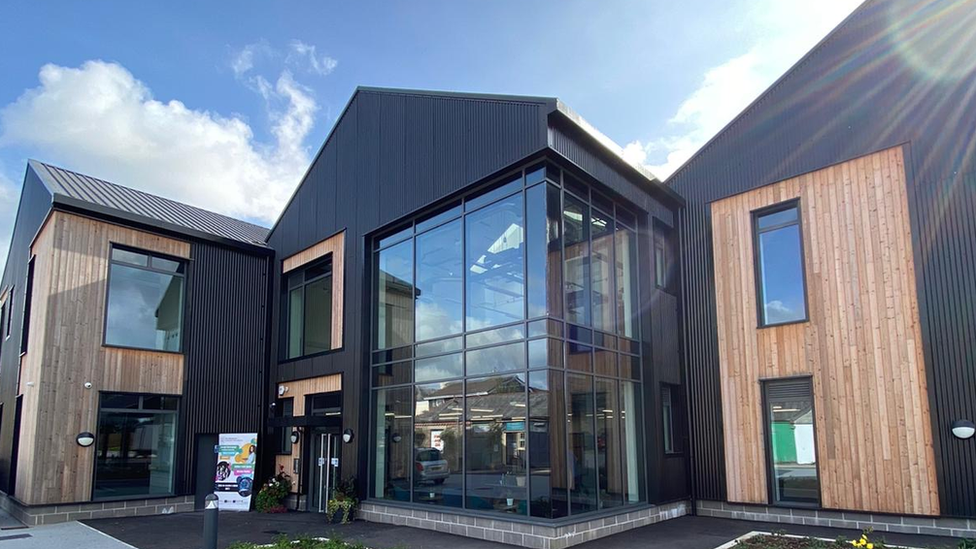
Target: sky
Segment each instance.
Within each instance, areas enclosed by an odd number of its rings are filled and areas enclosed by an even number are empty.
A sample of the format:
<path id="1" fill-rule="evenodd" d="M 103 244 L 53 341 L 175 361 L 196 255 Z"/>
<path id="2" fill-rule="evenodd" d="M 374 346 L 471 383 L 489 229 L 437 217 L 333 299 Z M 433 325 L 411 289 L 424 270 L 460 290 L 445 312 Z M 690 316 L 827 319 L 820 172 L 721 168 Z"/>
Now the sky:
<path id="1" fill-rule="evenodd" d="M 623 148 L 626 156 L 664 179 L 858 6 L 860 0 L 684 0 L 521 1 L 295 2 L 88 2 L 7 0 L 0 5 L 0 265 L 4 265 L 27 161 L 32 158 L 267 226 L 272 225 L 357 85 L 558 97 Z"/>

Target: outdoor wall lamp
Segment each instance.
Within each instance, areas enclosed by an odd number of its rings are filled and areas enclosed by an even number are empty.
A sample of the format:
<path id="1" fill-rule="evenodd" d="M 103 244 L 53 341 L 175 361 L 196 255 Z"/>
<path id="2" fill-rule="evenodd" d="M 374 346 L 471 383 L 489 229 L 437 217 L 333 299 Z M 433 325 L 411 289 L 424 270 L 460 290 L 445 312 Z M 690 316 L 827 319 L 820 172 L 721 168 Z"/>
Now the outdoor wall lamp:
<path id="1" fill-rule="evenodd" d="M 964 440 L 973 437 L 976 432 L 976 425 L 973 421 L 967 420 L 956 420 L 952 425 L 951 429 L 954 436 Z"/>
<path id="2" fill-rule="evenodd" d="M 292 443 L 293 444 L 297 444 L 300 438 L 300 434 L 298 430 L 294 430 L 291 432 L 290 439 Z"/>
<path id="3" fill-rule="evenodd" d="M 343 442 L 348 444 L 349 443 L 354 439 L 354 433 L 352 429 L 350 428 L 346 428 L 348 429 L 345 429 L 342 436 Z"/>
<path id="4" fill-rule="evenodd" d="M 89 447 L 93 444 L 95 440 L 95 436 L 91 433 L 86 431 L 78 434 L 76 438 L 77 444 L 82 447 Z"/>

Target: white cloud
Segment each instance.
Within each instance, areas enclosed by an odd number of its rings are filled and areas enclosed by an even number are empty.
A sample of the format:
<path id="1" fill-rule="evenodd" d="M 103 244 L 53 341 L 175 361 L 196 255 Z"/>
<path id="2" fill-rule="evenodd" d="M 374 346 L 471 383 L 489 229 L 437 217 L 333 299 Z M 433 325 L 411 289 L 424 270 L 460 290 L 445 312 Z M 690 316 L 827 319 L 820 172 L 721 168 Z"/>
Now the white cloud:
<path id="1" fill-rule="evenodd" d="M 24 92 L 18 99 L 0 110 L 0 146 L 20 145 L 35 150 L 39 157 L 105 179 L 230 215 L 268 223 L 273 223 L 310 162 L 310 153 L 304 142 L 314 124 L 318 106 L 310 91 L 296 82 L 289 71 L 282 72 L 273 85 L 264 78 L 262 94 L 267 102 L 274 140 L 270 143 L 257 142 L 250 126 L 238 116 L 226 117 L 211 111 L 191 109 L 178 100 L 162 101 L 153 98 L 151 90 L 120 64 L 89 60 L 77 69 L 48 64 L 39 71 L 40 86 Z M 253 59 L 239 59 L 238 68 L 245 73 Z"/>
<path id="2" fill-rule="evenodd" d="M 725 62 L 706 71 L 698 88 L 683 101 L 667 124 L 673 131 L 668 135 L 646 141 L 634 140 L 624 148 L 629 160 L 642 163 L 661 179 L 667 178 L 713 136 L 820 40 L 859 4 L 861 0 L 828 0 L 813 3 L 766 0 L 754 3 L 742 17 L 752 25 L 742 42 L 746 47 L 736 49 L 736 54 Z"/>
<path id="3" fill-rule="evenodd" d="M 335 59 L 326 55 L 318 56 L 316 50 L 316 46 L 307 44 L 299 40 L 293 40 L 290 44 L 290 52 L 287 59 L 292 62 L 301 64 L 303 63 L 308 71 L 321 75 L 328 75 L 337 67 L 338 63 Z"/>
<path id="4" fill-rule="evenodd" d="M 766 322 L 772 324 L 792 321 L 797 319 L 797 312 L 792 308 L 788 306 L 781 300 L 774 300 L 765 304 Z"/>

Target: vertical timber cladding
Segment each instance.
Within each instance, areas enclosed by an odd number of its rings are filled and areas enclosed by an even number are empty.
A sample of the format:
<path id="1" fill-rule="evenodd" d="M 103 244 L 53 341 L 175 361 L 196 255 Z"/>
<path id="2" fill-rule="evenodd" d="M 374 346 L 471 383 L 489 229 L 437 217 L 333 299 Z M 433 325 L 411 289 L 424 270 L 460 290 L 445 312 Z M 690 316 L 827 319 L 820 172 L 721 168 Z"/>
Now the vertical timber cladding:
<path id="1" fill-rule="evenodd" d="M 824 508 L 927 515 L 940 513 L 915 279 L 903 151 L 895 147 L 711 203 L 726 469 L 728 499 L 737 503 L 767 503 L 763 416 L 760 379 L 812 374 L 816 416 L 817 452 L 822 504 Z M 751 211 L 797 197 L 800 201 L 810 321 L 803 323 L 758 329 Z"/>
<path id="2" fill-rule="evenodd" d="M 332 350 L 341 348 L 343 344 L 343 316 L 344 294 L 345 236 L 345 230 L 282 260 L 282 274 L 286 275 L 291 271 L 328 255 L 332 255 L 332 277 L 331 346 Z"/>
<path id="3" fill-rule="evenodd" d="M 182 394 L 184 357 L 180 354 L 102 347 L 110 247 L 113 242 L 188 259 L 191 246 L 187 243 L 55 210 L 45 224 L 30 248 L 36 260 L 29 351 L 23 358 L 20 390 L 24 398 L 15 497 L 28 505 L 89 501 L 91 496 L 94 448 L 82 448 L 75 443 L 76 434 L 85 431 L 96 432 L 99 391 L 113 391 Z M 91 390 L 84 387 L 85 381 L 93 383 Z"/>

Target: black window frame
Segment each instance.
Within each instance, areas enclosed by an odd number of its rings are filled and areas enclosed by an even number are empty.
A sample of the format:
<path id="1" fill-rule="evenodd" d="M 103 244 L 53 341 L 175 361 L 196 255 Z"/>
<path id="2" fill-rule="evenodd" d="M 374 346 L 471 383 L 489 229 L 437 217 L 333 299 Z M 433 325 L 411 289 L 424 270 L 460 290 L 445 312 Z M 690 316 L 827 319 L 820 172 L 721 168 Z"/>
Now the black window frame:
<path id="1" fill-rule="evenodd" d="M 13 313 L 15 301 L 15 296 L 16 286 L 11 286 L 4 304 L 6 314 L 5 319 L 6 324 L 3 327 L 4 332 L 3 339 L 5 341 L 10 339 L 12 331 Z"/>
<path id="2" fill-rule="evenodd" d="M 106 293 L 103 308 L 102 347 L 129 349 L 134 350 L 175 354 L 183 354 L 185 345 L 186 304 L 189 262 L 186 258 L 151 251 L 113 242 L 110 244 L 107 262 Z M 180 299 L 180 338 L 178 350 L 161 349 L 129 345 L 122 345 L 107 342 L 109 317 L 109 307 L 112 284 L 112 265 L 116 265 L 163 274 L 181 277 L 183 281 Z M 113 259 L 112 252 L 117 249 L 144 255 L 149 258 L 146 266 Z M 152 268 L 152 258 L 179 263 L 183 272 L 164 269 Z"/>
<path id="3" fill-rule="evenodd" d="M 28 347 L 32 301 L 32 295 L 34 274 L 35 262 L 35 256 L 32 256 L 28 261 L 26 278 L 25 283 L 25 295 L 23 309 L 21 328 L 21 336 L 20 351 L 21 357 L 27 353 Z"/>
<path id="4" fill-rule="evenodd" d="M 761 410 L 765 468 L 767 499 L 768 506 L 782 508 L 821 509 L 823 502 L 820 465 L 819 447 L 815 397 L 812 375 L 801 375 L 784 377 L 760 379 L 761 391 Z M 806 380 L 809 391 L 811 407 L 811 422 L 814 438 L 814 446 L 816 454 L 817 494 L 817 502 L 813 504 L 800 502 L 776 502 L 774 487 L 775 482 L 773 464 L 772 433 L 768 425 L 769 421 L 770 411 L 768 394 L 770 386 L 780 383 L 795 383 Z"/>
<path id="5" fill-rule="evenodd" d="M 89 500 L 96 503 L 173 497 L 177 491 L 177 472 L 178 448 L 181 442 L 180 437 L 180 423 L 181 409 L 183 404 L 182 395 L 165 393 L 149 393 L 118 391 L 99 391 L 95 419 L 95 442 L 91 448 L 97 453 L 92 461 L 90 496 Z M 169 492 L 158 494 L 148 494 L 114 497 L 96 497 L 96 493 L 98 462 L 97 449 L 99 437 L 100 418 L 102 411 L 109 411 L 119 413 L 135 413 L 146 412 L 171 415 L 176 415 L 176 428 L 174 432 L 174 449 L 172 461 L 173 470 Z M 138 397 L 139 404 L 138 408 L 131 409 L 117 408 L 104 408 L 101 403 L 108 395 L 128 395 Z M 170 410 L 144 409 L 144 397 L 160 397 L 175 398 L 177 402 L 176 409 Z"/>
<path id="6" fill-rule="evenodd" d="M 291 433 L 293 429 L 286 427 L 276 427 L 277 448 L 275 449 L 276 455 L 284 455 L 291 456 L 293 453 L 293 444 L 291 441 Z M 279 418 L 294 417 L 294 405 L 295 397 L 280 397 L 275 399 L 275 417 Z M 285 413 L 285 403 L 290 404 L 288 413 Z"/>
<path id="7" fill-rule="evenodd" d="M 684 432 L 682 420 L 684 410 L 681 389 L 681 385 L 670 383 L 660 383 L 660 394 L 662 429 L 662 453 L 667 457 L 684 455 Z M 664 412 L 665 403 L 664 394 L 666 390 L 668 394 L 668 406 L 670 410 L 670 423 L 666 424 L 666 418 Z M 670 427 L 670 435 L 671 447 L 667 448 L 665 433 L 666 427 Z"/>
<path id="8" fill-rule="evenodd" d="M 799 198 L 795 198 L 751 211 L 754 281 L 756 294 L 757 320 L 757 325 L 759 329 L 805 323 L 810 321 L 808 287 L 806 273 L 806 256 L 804 242 L 804 236 L 802 210 Z M 797 225 L 798 231 L 802 289 L 804 308 L 804 316 L 798 319 L 775 323 L 766 323 L 765 304 L 765 299 L 762 286 L 762 260 L 759 242 L 762 234 L 793 226 Z M 763 217 L 791 209 L 796 209 L 796 220 L 778 224 L 770 227 L 759 229 L 759 220 Z"/>
<path id="9" fill-rule="evenodd" d="M 281 340 L 279 362 L 284 363 L 332 353 L 341 350 L 342 346 L 334 347 L 336 342 L 330 340 L 330 344 L 333 348 L 312 353 L 305 353 L 305 339 L 304 335 L 305 323 L 305 290 L 307 286 L 324 278 L 335 276 L 333 254 L 331 252 L 282 274 L 280 309 L 279 313 Z M 301 354 L 294 356 L 289 356 L 290 336 L 291 331 L 290 320 L 291 307 L 290 296 L 291 291 L 299 288 L 302 290 L 301 349 Z M 305 274 L 309 271 L 327 265 L 327 271 L 312 278 L 306 278 Z M 328 312 L 330 319 L 330 331 L 336 319 L 332 317 L 332 308 Z M 335 288 L 335 282 L 333 277 L 331 290 Z M 293 278 L 301 282 L 291 284 Z M 336 299 L 334 291 L 331 299 Z"/>

